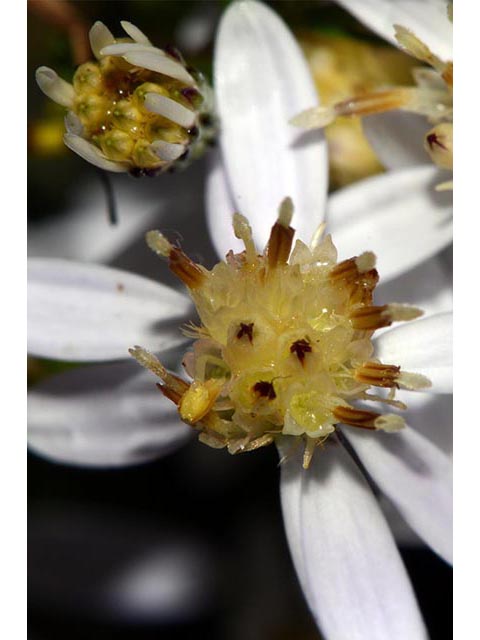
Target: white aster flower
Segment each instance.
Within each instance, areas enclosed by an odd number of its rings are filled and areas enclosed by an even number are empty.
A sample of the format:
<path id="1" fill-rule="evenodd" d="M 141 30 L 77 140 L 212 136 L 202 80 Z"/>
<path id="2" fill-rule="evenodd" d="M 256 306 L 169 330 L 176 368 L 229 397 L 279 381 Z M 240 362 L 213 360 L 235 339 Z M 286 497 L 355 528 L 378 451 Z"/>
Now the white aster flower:
<path id="1" fill-rule="evenodd" d="M 451 9 L 444 0 L 337 0 L 340 4 L 368 27 L 426 65 L 415 69 L 413 73 L 416 87 L 388 87 L 378 91 L 351 97 L 330 107 L 318 107 L 306 109 L 292 119 L 292 123 L 305 128 L 323 127 L 333 121 L 337 116 L 354 115 L 364 116 L 364 130 L 380 160 L 388 168 L 397 168 L 423 164 L 428 161 L 428 156 L 439 169 L 451 171 L 453 166 L 453 65 Z M 451 179 L 436 186 L 442 190 L 451 188 Z"/>
<path id="2" fill-rule="evenodd" d="M 127 362 L 110 363 L 125 357 L 127 347 L 139 343 L 168 362 L 166 350 L 185 339 L 172 328 L 192 313 L 190 299 L 157 283 L 109 267 L 40 258 L 31 261 L 29 289 L 29 352 L 41 357 L 106 363 L 80 368 L 45 381 L 30 393 L 29 418 L 31 448 L 51 458 L 79 464 L 119 465 L 140 462 L 163 454 L 184 441 L 192 429 L 180 423 L 176 409 L 158 394 L 149 375 Z M 288 119 L 317 99 L 305 61 L 291 35 L 271 9 L 250 0 L 229 7 L 220 25 L 215 56 L 216 95 L 222 124 L 221 153 L 210 175 L 207 197 L 209 226 L 220 255 L 230 248 L 243 250 L 232 241 L 230 214 L 238 208 L 251 220 L 255 245 L 265 245 L 280 202 L 288 193 L 296 204 L 295 224 L 300 238 L 308 241 L 321 221 L 326 199 L 326 148 L 320 131 L 301 138 L 288 124 Z M 288 459 L 282 464 L 281 493 L 285 524 L 294 563 L 307 600 L 321 630 L 329 640 L 426 638 L 426 633 L 404 566 L 370 487 L 344 447 L 331 444 L 316 452 L 307 471 L 283 440 L 277 444 Z M 432 380 L 429 399 L 421 414 L 428 424 L 436 399 L 451 392 L 451 341 L 450 290 L 439 263 L 430 258 L 450 241 L 449 203 L 439 194 L 431 195 L 432 167 L 420 172 L 405 170 L 370 179 L 335 194 L 327 206 L 328 227 L 344 259 L 370 248 L 378 255 L 378 268 L 384 284 L 381 297 L 391 292 L 429 311 L 424 318 L 382 332 L 374 341 L 375 357 Z M 448 456 L 422 434 L 408 425 L 396 433 L 364 432 L 337 426 L 384 495 L 389 498 L 412 528 L 441 556 L 451 561 L 451 465 Z M 404 391 L 405 401 L 422 396 Z M 444 209 L 443 219 L 438 218 L 438 204 Z"/>
<path id="3" fill-rule="evenodd" d="M 135 175 L 155 175 L 200 155 L 213 136 L 212 93 L 203 76 L 186 65 L 178 51 L 156 48 L 139 28 L 127 21 L 120 22 L 128 37 L 116 39 L 103 23 L 97 21 L 90 30 L 90 44 L 96 59 L 80 65 L 76 70 L 71 84 L 60 78 L 53 69 L 43 66 L 36 70 L 36 80 L 43 92 L 50 98 L 68 109 L 65 124 L 67 131 L 64 137 L 65 144 L 84 159 L 105 170 L 115 172 L 129 172 Z"/>

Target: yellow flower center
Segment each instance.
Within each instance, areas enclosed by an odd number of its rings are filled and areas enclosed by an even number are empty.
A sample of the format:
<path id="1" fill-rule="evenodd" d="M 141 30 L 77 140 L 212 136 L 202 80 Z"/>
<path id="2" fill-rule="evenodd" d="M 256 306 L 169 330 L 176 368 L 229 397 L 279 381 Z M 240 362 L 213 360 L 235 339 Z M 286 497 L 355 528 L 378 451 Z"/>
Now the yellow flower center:
<path id="1" fill-rule="evenodd" d="M 106 158 L 113 161 L 130 163 L 133 169 L 156 170 L 168 165 L 167 161 L 162 159 L 150 149 L 151 142 L 162 141 L 187 146 L 198 137 L 198 126 L 185 128 L 163 116 L 152 112 L 145 107 L 145 97 L 149 94 L 156 94 L 164 97 L 191 111 L 198 111 L 202 106 L 203 98 L 199 90 L 180 81 L 150 70 L 135 66 L 116 56 L 105 56 L 98 62 L 88 62 L 79 66 L 74 75 L 73 84 L 75 95 L 73 111 L 78 116 L 83 127 L 83 135 L 101 149 Z"/>
<path id="2" fill-rule="evenodd" d="M 132 355 L 162 378 L 162 391 L 177 404 L 181 419 L 200 431 L 200 440 L 213 447 L 227 447 L 231 453 L 251 450 L 272 443 L 277 435 L 285 435 L 306 442 L 304 466 L 308 466 L 314 447 L 324 441 L 340 423 L 367 429 L 395 430 L 404 425 L 397 413 L 385 415 L 355 407 L 355 400 L 385 402 L 404 409 L 394 398 L 395 390 L 401 386 L 415 389 L 430 385 L 423 376 L 402 373 L 399 366 L 381 364 L 374 359 L 371 337 L 376 329 L 390 325 L 393 321 L 413 319 L 422 313 L 417 309 L 398 305 L 373 306 L 373 292 L 378 281 L 374 255 L 369 253 L 337 263 L 337 253 L 329 235 L 311 249 L 298 239 L 292 252 L 294 231 L 290 226 L 292 202 L 288 199 L 282 203 L 278 220 L 273 228 L 264 254 L 258 255 L 247 220 L 236 213 L 234 220 L 235 234 L 245 242 L 245 252 L 236 255 L 231 252 L 210 271 L 194 263 L 179 249 L 173 246 L 158 232 L 147 233 L 147 243 L 160 255 L 168 257 L 171 269 L 188 287 L 201 321 L 200 327 L 189 327 L 189 333 L 197 338 L 184 360 L 184 365 L 193 382 L 189 384 L 165 370 L 154 357 L 138 347 L 131 350 Z M 371 386 L 391 389 L 390 396 L 383 397 L 366 393 Z"/>

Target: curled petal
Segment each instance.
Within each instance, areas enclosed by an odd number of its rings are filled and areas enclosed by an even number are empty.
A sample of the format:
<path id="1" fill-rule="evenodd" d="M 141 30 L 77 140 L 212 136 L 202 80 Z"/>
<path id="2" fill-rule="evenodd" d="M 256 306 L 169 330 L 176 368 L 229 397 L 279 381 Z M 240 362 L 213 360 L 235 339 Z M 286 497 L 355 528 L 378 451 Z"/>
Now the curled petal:
<path id="1" fill-rule="evenodd" d="M 101 50 L 105 47 L 115 42 L 115 38 L 108 28 L 101 22 L 97 20 L 90 30 L 89 35 L 90 43 L 93 53 L 98 60 L 102 57 Z"/>
<path id="2" fill-rule="evenodd" d="M 108 160 L 96 146 L 78 135 L 71 133 L 66 133 L 64 136 L 64 141 L 65 145 L 85 160 L 98 167 L 105 170 L 120 173 L 124 172 L 128 170 L 128 166 L 123 163 Z"/>
<path id="3" fill-rule="evenodd" d="M 37 83 L 44 94 L 55 102 L 65 107 L 69 108 L 73 106 L 74 94 L 73 86 L 59 77 L 55 71 L 47 67 L 43 66 L 36 69 L 36 79 Z"/>

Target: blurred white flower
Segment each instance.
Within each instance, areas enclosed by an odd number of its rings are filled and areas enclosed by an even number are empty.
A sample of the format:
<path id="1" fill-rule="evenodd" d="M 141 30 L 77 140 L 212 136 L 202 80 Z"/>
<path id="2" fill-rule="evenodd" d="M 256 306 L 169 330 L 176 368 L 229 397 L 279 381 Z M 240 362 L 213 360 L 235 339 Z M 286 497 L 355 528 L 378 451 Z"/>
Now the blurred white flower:
<path id="1" fill-rule="evenodd" d="M 221 150 L 209 176 L 207 199 L 208 219 L 212 237 L 220 255 L 239 245 L 232 241 L 230 215 L 237 209 L 250 218 L 257 247 L 265 244 L 280 201 L 289 194 L 295 202 L 297 235 L 307 241 L 321 222 L 325 206 L 328 169 L 325 144 L 320 132 L 299 136 L 287 120 L 316 101 L 316 93 L 302 54 L 286 27 L 270 9 L 252 0 L 232 4 L 221 21 L 215 55 L 216 96 L 222 125 Z M 299 579 L 314 617 L 328 640 L 350 638 L 381 640 L 427 637 L 407 574 L 376 500 L 360 470 L 341 446 L 331 446 L 316 456 L 307 472 L 292 455 L 282 466 L 281 492 L 286 530 Z M 345 258 L 371 248 L 377 255 L 379 272 L 385 284 L 379 295 L 387 297 L 389 288 L 397 298 L 427 309 L 426 317 L 396 329 L 386 329 L 375 341 L 376 356 L 429 377 L 433 384 L 430 395 L 451 393 L 450 286 L 440 264 L 431 258 L 451 240 L 450 204 L 446 194 L 432 194 L 433 167 L 410 169 L 375 177 L 336 193 L 326 206 L 329 231 Z M 169 359 L 162 352 L 183 340 L 172 328 L 192 310 L 188 298 L 157 283 L 109 267 L 40 258 L 31 261 L 29 285 L 29 352 L 40 357 L 98 362 L 124 359 L 128 346 L 139 343 Z M 29 438 L 33 450 L 54 459 L 80 464 L 120 465 L 134 463 L 164 454 L 187 439 L 189 428 L 179 422 L 177 413 L 160 398 L 148 375 L 129 362 L 82 367 L 46 381 L 32 390 L 29 400 Z M 451 466 L 448 456 L 418 432 L 408 426 L 397 434 L 342 432 L 379 487 L 423 539 L 443 557 L 450 560 L 451 516 Z M 435 401 L 425 404 L 422 413 L 427 428 L 436 426 Z"/>
<path id="2" fill-rule="evenodd" d="M 453 166 L 453 66 L 451 6 L 444 0 L 337 0 L 340 4 L 368 27 L 421 62 L 430 66 L 414 68 L 415 87 L 387 87 L 383 90 L 353 96 L 331 107 L 315 107 L 304 110 L 292 119 L 292 123 L 307 129 L 326 126 L 338 116 L 355 115 L 364 116 L 363 124 L 365 133 L 381 162 L 389 169 L 413 166 L 426 163 L 429 157 L 439 169 L 451 171 Z M 450 177 L 446 178 L 444 172 L 439 172 L 439 180 L 445 180 L 435 186 L 439 189 L 449 189 L 452 185 Z"/>

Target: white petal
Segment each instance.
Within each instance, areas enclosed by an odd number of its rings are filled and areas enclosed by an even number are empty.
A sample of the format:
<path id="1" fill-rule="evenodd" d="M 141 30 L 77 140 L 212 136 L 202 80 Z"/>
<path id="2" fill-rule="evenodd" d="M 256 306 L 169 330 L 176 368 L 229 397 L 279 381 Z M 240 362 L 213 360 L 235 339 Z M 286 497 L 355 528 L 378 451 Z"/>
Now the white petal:
<path id="1" fill-rule="evenodd" d="M 148 45 L 151 44 L 150 41 L 144 33 L 135 25 L 128 21 L 120 21 L 121 26 L 130 37 L 136 42 L 146 44 Z"/>
<path id="2" fill-rule="evenodd" d="M 289 539 L 291 546 L 301 545 L 301 549 L 292 550 L 293 559 L 303 552 L 303 564 L 296 564 L 297 572 L 306 572 L 300 583 L 308 582 L 306 595 L 313 613 L 322 632 L 328 640 L 387 640 L 426 639 L 426 633 L 408 577 L 393 539 L 371 490 L 345 451 L 339 446 L 332 445 L 314 455 L 310 469 L 305 471 L 301 469 L 298 456 L 283 465 L 297 465 L 297 469 L 288 473 L 282 468 L 281 491 L 285 522 L 298 517 L 294 511 L 299 507 L 283 496 L 293 495 L 292 482 L 301 486 L 295 490 L 300 496 L 300 541 L 296 536 Z M 287 532 L 299 529 L 286 524 Z"/>
<path id="3" fill-rule="evenodd" d="M 406 371 L 423 374 L 432 381 L 432 393 L 452 393 L 452 313 L 443 313 L 426 318 L 406 323 L 384 332 L 374 340 L 376 357 L 386 363 L 399 365 Z"/>
<path id="4" fill-rule="evenodd" d="M 76 263 L 58 259 L 35 258 L 28 260 L 28 351 L 33 355 L 56 359 L 79 361 L 98 361 L 128 358 L 128 348 L 138 344 L 153 351 L 160 351 L 183 343 L 185 339 L 181 334 L 179 324 L 190 308 L 189 299 L 166 286 L 133 274 L 99 265 Z"/>
<path id="5" fill-rule="evenodd" d="M 451 60 L 453 55 L 452 50 L 452 26 L 447 15 L 447 2 L 443 0 L 338 0 L 339 4 L 351 13 L 360 21 L 381 36 L 397 46 L 399 46 L 395 38 L 393 25 L 397 24 L 408 28 L 438 56 L 445 60 Z"/>
<path id="6" fill-rule="evenodd" d="M 134 42 L 117 42 L 109 45 L 101 49 L 101 56 L 108 56 L 110 55 L 115 56 L 123 56 L 129 52 L 148 51 L 155 51 L 155 53 L 161 55 L 165 55 L 165 53 L 161 50 L 146 44 Z"/>
<path id="7" fill-rule="evenodd" d="M 65 117 L 64 121 L 65 123 L 65 127 L 67 132 L 75 135 L 80 136 L 83 134 L 83 126 L 80 119 L 74 111 L 69 111 Z"/>
<path id="8" fill-rule="evenodd" d="M 407 391 L 399 391 L 397 397 L 407 404 L 407 410 L 402 415 L 409 426 L 432 442 L 438 448 L 451 458 L 453 451 L 453 394 L 437 394 L 411 393 Z"/>
<path id="9" fill-rule="evenodd" d="M 389 172 L 363 180 L 358 183 L 335 192 L 328 201 L 328 228 L 343 260 L 369 249 L 377 255 L 377 266 L 382 282 L 404 273 L 435 254 L 450 243 L 452 238 L 452 199 L 451 192 L 438 193 L 433 189 L 438 180 L 438 172 L 433 165 Z"/>
<path id="10" fill-rule="evenodd" d="M 387 304 L 392 301 L 408 303 L 421 309 L 428 315 L 450 311 L 453 306 L 453 297 L 451 269 L 445 263 L 443 253 L 433 257 L 411 270 L 383 284 L 383 277 L 380 282 L 375 292 L 375 304 Z"/>
<path id="11" fill-rule="evenodd" d="M 448 562 L 452 563 L 452 464 L 449 457 L 428 440 L 407 426 L 400 432 L 393 434 L 379 433 L 369 434 L 353 429 L 343 429 L 368 472 L 380 489 L 393 503 L 405 518 L 407 522 L 429 546 Z"/>
<path id="12" fill-rule="evenodd" d="M 179 158 L 185 151 L 185 146 L 182 144 L 169 143 L 165 141 L 161 140 L 155 140 L 150 146 L 159 157 L 162 161 L 170 162 L 175 160 Z"/>
<path id="13" fill-rule="evenodd" d="M 66 133 L 64 136 L 64 141 L 65 145 L 85 160 L 98 167 L 107 171 L 117 172 L 124 172 L 128 170 L 128 165 L 108 160 L 97 147 L 78 135 L 71 133 Z"/>
<path id="14" fill-rule="evenodd" d="M 423 115 L 397 110 L 363 118 L 362 122 L 363 130 L 378 158 L 387 169 L 397 169 L 406 168 L 417 165 L 424 165 L 430 163 L 430 158 L 424 148 L 424 136 L 431 129 L 431 125 Z"/>
<path id="15" fill-rule="evenodd" d="M 263 3 L 247 0 L 231 4 L 222 17 L 216 42 L 214 68 L 217 105 L 222 129 L 220 140 L 230 185 L 237 209 L 249 219 L 260 248 L 264 245 L 268 238 L 271 226 L 275 222 L 280 202 L 288 195 L 293 199 L 296 212 L 292 224 L 297 230 L 300 237 L 307 241 L 323 218 L 327 183 L 327 156 L 325 140 L 320 131 L 306 133 L 300 132 L 289 124 L 289 119 L 299 112 L 318 103 L 318 98 L 308 66 L 298 44 L 279 17 Z M 210 217 L 220 217 L 221 213 L 209 211 Z"/>
<path id="16" fill-rule="evenodd" d="M 159 393 L 153 375 L 136 367 L 134 362 L 121 364 L 83 367 L 55 376 L 34 387 L 28 395 L 28 442 L 33 451 L 59 462 L 84 465 L 117 466 L 140 463 L 165 455 L 183 444 L 192 431 L 179 421 L 177 409 Z"/>
<path id="17" fill-rule="evenodd" d="M 99 182 L 81 183 L 72 191 L 68 208 L 55 219 L 54 233 L 52 233 L 52 220 L 48 219 L 37 224 L 31 224 L 28 231 L 28 256 L 33 257 L 51 257 L 94 262 L 107 262 L 116 258 L 136 241 L 144 243 L 145 230 L 159 224 L 159 218 L 168 204 L 168 198 L 162 189 L 161 198 L 146 189 L 147 185 L 143 181 L 125 180 L 120 179 L 112 183 L 119 221 L 118 225 L 109 225 L 107 221 L 107 207 L 104 190 Z"/>
<path id="18" fill-rule="evenodd" d="M 124 57 L 126 61 L 133 65 L 145 68 L 168 76 L 190 85 L 194 85 L 196 80 L 189 74 L 181 63 L 169 57 L 150 49 L 147 51 L 135 51 L 127 52 Z"/>
<path id="19" fill-rule="evenodd" d="M 38 85 L 45 95 L 55 102 L 61 105 L 69 108 L 72 107 L 74 98 L 74 90 L 72 85 L 59 77 L 55 71 L 47 67 L 43 66 L 37 69 L 35 73 L 36 80 Z"/>
<path id="20" fill-rule="evenodd" d="M 99 59 L 102 57 L 101 53 L 101 49 L 115 42 L 115 38 L 107 27 L 102 22 L 96 21 L 90 30 L 89 35 L 91 48 L 96 58 Z"/>
<path id="21" fill-rule="evenodd" d="M 154 93 L 146 93 L 145 98 L 144 105 L 147 110 L 158 114 L 188 129 L 195 123 L 196 117 L 195 112 L 185 107 L 178 102 L 172 99 L 162 95 Z"/>
<path id="22" fill-rule="evenodd" d="M 232 226 L 233 214 L 237 211 L 229 186 L 221 151 L 217 149 L 212 151 L 208 157 L 209 168 L 207 176 L 206 192 L 206 204 L 208 229 L 218 255 L 222 260 L 231 248 L 236 254 L 244 250 L 244 245 L 242 241 L 235 237 Z M 257 231 L 259 226 L 257 220 L 254 225 Z"/>

